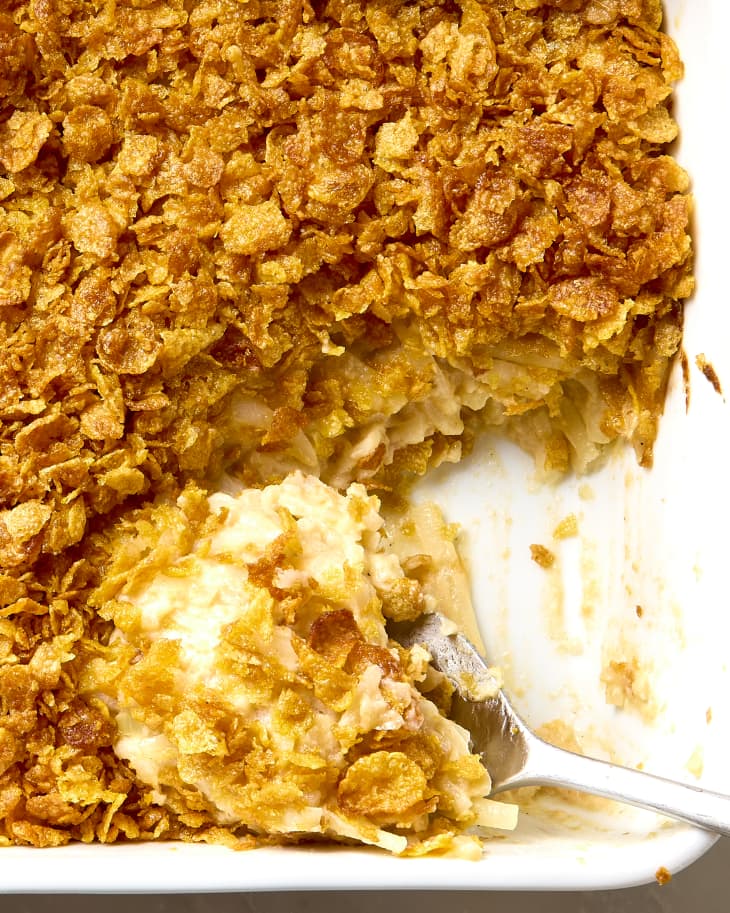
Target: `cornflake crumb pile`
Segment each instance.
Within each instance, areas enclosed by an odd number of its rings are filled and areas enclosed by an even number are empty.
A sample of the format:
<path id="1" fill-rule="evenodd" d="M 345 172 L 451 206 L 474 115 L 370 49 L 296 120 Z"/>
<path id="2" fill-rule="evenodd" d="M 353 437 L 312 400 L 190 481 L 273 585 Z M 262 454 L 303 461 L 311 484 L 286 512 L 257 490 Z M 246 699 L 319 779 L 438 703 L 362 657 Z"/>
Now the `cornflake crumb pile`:
<path id="1" fill-rule="evenodd" d="M 227 473 L 248 488 L 276 484 L 300 470 L 343 492 L 353 482 L 387 496 L 408 475 L 459 457 L 478 429 L 498 427 L 532 452 L 543 476 L 591 467 L 613 440 L 628 440 L 648 466 L 670 365 L 680 343 L 682 302 L 692 291 L 688 178 L 664 149 L 677 135 L 667 102 L 682 69 L 676 47 L 662 32 L 659 0 L 511 0 L 444 2 L 235 2 L 231 0 L 7 0 L 0 16 L 0 842 L 49 846 L 70 841 L 165 838 L 240 841 L 244 832 L 214 812 L 201 780 L 152 785 L 113 749 L 121 737 L 116 687 L 93 679 L 135 644 L 108 585 L 120 560 L 180 570 L 199 539 L 179 539 L 180 511 L 193 531 L 211 533 L 207 492 Z M 328 772 L 356 824 L 353 839 L 388 828 L 425 834 L 407 850 L 449 848 L 434 779 L 446 756 L 410 758 L 425 779 L 423 817 L 361 816 L 367 784 L 346 772 L 393 761 L 365 729 Z M 263 776 L 276 751 L 263 741 L 236 741 L 221 722 L 208 753 L 239 752 L 244 777 Z M 395 611 L 414 611 L 421 570 L 408 560 Z M 313 653 L 312 637 L 273 597 L 272 623 L 289 627 Z M 378 632 L 354 625 L 344 641 L 395 653 Z M 248 830 L 295 840 L 261 819 Z M 362 670 L 345 657 L 340 672 L 354 682 Z M 402 662 L 401 695 L 418 680 Z M 281 675 L 280 690 L 314 688 Z M 320 832 L 347 837 L 324 815 Z M 356 613 L 328 602 L 321 611 Z"/>

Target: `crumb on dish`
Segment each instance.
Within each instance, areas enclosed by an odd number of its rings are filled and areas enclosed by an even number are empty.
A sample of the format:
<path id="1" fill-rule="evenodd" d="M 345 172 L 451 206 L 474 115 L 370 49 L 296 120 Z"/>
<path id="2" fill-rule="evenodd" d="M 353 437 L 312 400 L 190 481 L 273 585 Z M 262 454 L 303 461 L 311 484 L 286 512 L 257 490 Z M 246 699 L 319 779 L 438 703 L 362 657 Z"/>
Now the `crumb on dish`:
<path id="1" fill-rule="evenodd" d="M 544 569 L 549 569 L 555 564 L 556 558 L 555 554 L 543 544 L 530 544 L 530 551 L 532 560 L 537 564 Z"/>
<path id="2" fill-rule="evenodd" d="M 652 669 L 649 661 L 638 656 L 635 649 L 625 638 L 620 643 L 606 652 L 601 672 L 600 678 L 605 690 L 605 696 L 608 704 L 621 708 L 631 708 L 647 721 L 652 721 L 657 717 L 660 707 L 652 683 Z"/>
<path id="3" fill-rule="evenodd" d="M 577 515 L 570 513 L 559 522 L 554 529 L 552 535 L 554 539 L 559 540 L 575 537 L 578 535 L 579 528 Z"/>

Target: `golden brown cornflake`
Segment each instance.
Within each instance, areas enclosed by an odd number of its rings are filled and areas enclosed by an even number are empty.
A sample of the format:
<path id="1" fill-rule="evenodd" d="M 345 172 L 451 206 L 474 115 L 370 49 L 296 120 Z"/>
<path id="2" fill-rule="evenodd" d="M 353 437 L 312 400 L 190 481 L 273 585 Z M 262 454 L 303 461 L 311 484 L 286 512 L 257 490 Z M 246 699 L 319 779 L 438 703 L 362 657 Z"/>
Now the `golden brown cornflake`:
<path id="1" fill-rule="evenodd" d="M 0 163 L 9 174 L 22 171 L 32 164 L 51 133 L 54 124 L 47 115 L 37 112 L 27 112 L 16 110 L 0 128 Z"/>
<path id="2" fill-rule="evenodd" d="M 78 705 L 78 681 L 107 650 L 111 626 L 87 604 L 107 569 L 102 531 L 119 513 L 231 470 L 250 485 L 276 481 L 298 466 L 344 488 L 353 478 L 384 491 L 441 460 L 457 460 L 478 425 L 501 428 L 533 452 L 544 473 L 589 467 L 614 439 L 629 440 L 649 465 L 670 364 L 681 339 L 681 302 L 692 290 L 688 178 L 664 149 L 677 133 L 667 102 L 682 68 L 674 43 L 661 32 L 660 0 L 446 2 L 222 0 L 100 3 L 17 0 L 0 11 L 0 607 L 0 804 L 0 842 L 34 843 L 159 838 L 216 839 L 217 832 L 150 805 L 149 794 L 99 739 L 106 732 L 102 708 Z M 125 565 L 136 574 L 149 572 L 143 529 Z M 419 609 L 406 585 L 387 611 L 408 618 Z M 171 515 L 170 543 L 190 535 Z M 190 495 L 190 525 L 204 522 Z"/>
<path id="3" fill-rule="evenodd" d="M 540 544 L 530 544 L 531 559 L 544 569 L 549 569 L 555 564 L 555 554 L 546 547 Z"/>
<path id="4" fill-rule="evenodd" d="M 343 808 L 355 814 L 369 817 L 384 825 L 398 825 L 404 818 L 413 816 L 414 807 L 424 806 L 427 783 L 423 770 L 403 753 L 380 751 L 364 756 L 351 765 L 338 787 L 339 798 Z"/>

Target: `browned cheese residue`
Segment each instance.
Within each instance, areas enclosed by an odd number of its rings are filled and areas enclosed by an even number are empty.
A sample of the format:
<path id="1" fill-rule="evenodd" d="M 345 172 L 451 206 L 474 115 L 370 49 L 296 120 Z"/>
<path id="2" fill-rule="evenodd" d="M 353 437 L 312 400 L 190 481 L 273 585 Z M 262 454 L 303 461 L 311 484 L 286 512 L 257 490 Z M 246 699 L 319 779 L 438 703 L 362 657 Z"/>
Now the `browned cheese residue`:
<path id="1" fill-rule="evenodd" d="M 712 364 L 708 361 L 703 353 L 700 353 L 696 358 L 696 365 L 718 394 L 722 396 L 722 387 L 718 376 Z"/>
<path id="2" fill-rule="evenodd" d="M 691 396 L 690 371 L 689 360 L 685 351 L 682 348 L 680 355 L 680 360 L 685 398 L 685 409 L 687 413 L 689 411 Z"/>

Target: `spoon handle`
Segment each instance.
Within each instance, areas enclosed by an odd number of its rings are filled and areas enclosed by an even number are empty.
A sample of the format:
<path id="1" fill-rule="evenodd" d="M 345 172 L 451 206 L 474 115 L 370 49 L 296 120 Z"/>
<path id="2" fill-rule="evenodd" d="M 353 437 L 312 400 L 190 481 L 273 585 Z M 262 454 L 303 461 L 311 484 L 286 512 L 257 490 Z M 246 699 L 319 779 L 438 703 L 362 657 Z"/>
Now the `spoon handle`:
<path id="1" fill-rule="evenodd" d="M 498 786 L 498 790 L 531 785 L 548 785 L 569 788 L 630 804 L 725 835 L 730 837 L 730 796 L 573 753 L 550 745 L 537 737 L 529 739 L 529 755 L 525 767 L 513 777 Z"/>

